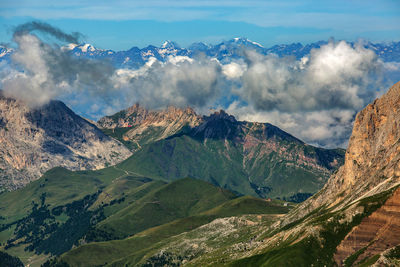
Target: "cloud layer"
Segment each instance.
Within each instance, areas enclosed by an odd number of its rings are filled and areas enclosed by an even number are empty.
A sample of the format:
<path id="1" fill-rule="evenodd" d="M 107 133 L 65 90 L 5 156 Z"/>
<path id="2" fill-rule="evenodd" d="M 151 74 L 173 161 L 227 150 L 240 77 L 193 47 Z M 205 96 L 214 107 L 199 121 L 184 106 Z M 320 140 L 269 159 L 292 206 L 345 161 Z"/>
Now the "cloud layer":
<path id="1" fill-rule="evenodd" d="M 96 61 L 85 59 L 79 59 L 72 57 L 65 51 L 55 44 L 44 43 L 39 37 L 31 32 L 36 31 L 47 34 L 61 41 L 72 41 L 79 42 L 79 34 L 67 34 L 58 29 L 46 24 L 37 22 L 33 22 L 18 26 L 15 31 L 13 36 L 13 40 L 16 44 L 17 48 L 11 57 L 13 68 L 7 72 L 7 75 L 2 77 L 2 85 L 5 95 L 23 100 L 31 107 L 36 107 L 45 104 L 51 99 L 58 98 L 63 95 L 73 93 L 80 91 L 85 91 L 91 94 L 96 95 L 100 94 L 106 96 L 113 85 L 110 79 L 114 72 L 114 68 L 108 62 Z"/>
<path id="2" fill-rule="evenodd" d="M 47 34 L 60 41 L 79 41 L 80 34 L 67 34 L 47 24 L 37 23 L 29 23 L 17 27 L 13 39 L 18 48 L 12 56 L 12 67 L 0 66 L 1 74 L 1 86 L 7 96 L 21 99 L 33 107 L 42 105 L 55 98 L 61 99 L 94 118 L 115 112 L 137 102 L 149 108 L 162 108 L 172 105 L 182 107 L 191 106 L 204 113 L 210 108 L 225 108 L 240 119 L 272 123 L 307 142 L 327 147 L 346 146 L 351 130 L 355 114 L 382 91 L 382 74 L 386 68 L 394 74 L 400 66 L 381 62 L 374 52 L 366 49 L 361 45 L 352 46 L 343 41 L 330 43 L 318 49 L 312 50 L 309 56 L 297 60 L 293 57 L 280 58 L 274 55 L 260 55 L 253 51 L 244 51 L 244 57 L 225 64 L 215 59 L 205 58 L 171 57 L 165 62 L 160 62 L 153 58 L 139 69 L 116 69 L 108 62 L 74 57 L 66 50 L 57 45 L 43 42 L 34 32 L 39 32 Z"/>
<path id="3" fill-rule="evenodd" d="M 331 42 L 317 50 L 312 50 L 310 56 L 305 57 L 298 61 L 290 57 L 282 58 L 272 55 L 263 56 L 252 52 L 248 54 L 248 70 L 242 75 L 243 87 L 237 92 L 258 110 L 272 110 L 287 111 L 322 110 L 334 108 L 361 108 L 364 104 L 364 98 L 371 98 L 368 88 L 375 82 L 370 75 L 378 73 L 382 65 L 373 51 L 365 49 L 360 45 L 353 48 L 345 42 L 336 43 Z"/>

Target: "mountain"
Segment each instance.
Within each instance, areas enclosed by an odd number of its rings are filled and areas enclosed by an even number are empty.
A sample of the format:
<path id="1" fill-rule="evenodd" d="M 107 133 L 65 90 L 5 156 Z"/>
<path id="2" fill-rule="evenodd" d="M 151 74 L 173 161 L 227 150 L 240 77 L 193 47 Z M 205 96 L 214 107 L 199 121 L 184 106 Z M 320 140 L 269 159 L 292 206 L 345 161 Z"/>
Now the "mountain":
<path id="1" fill-rule="evenodd" d="M 339 170 L 336 175 L 332 177 L 319 194 L 312 202 L 304 203 L 304 209 L 313 209 L 318 206 L 325 205 L 329 207 L 335 206 L 342 207 L 358 199 L 363 198 L 383 192 L 387 190 L 400 182 L 400 173 L 397 165 L 400 161 L 399 146 L 400 135 L 398 129 L 400 122 L 400 83 L 397 83 L 383 96 L 372 103 L 358 113 L 355 120 L 352 135 L 350 139 L 348 148 L 346 152 L 345 163 Z"/>
<path id="2" fill-rule="evenodd" d="M 152 166 L 154 173 L 163 168 L 160 159 L 174 163 L 173 167 L 179 167 L 179 159 L 188 163 L 192 168 L 205 169 L 202 160 L 208 160 L 210 169 L 222 169 L 224 173 L 230 170 L 222 165 L 230 163 L 232 171 L 228 175 L 236 173 L 233 149 L 252 136 L 271 146 L 286 144 L 282 152 L 294 147 L 299 157 L 305 144 L 272 125 L 241 122 L 222 111 L 203 117 L 199 124 L 160 140 L 148 143 L 121 164 L 100 170 L 75 172 L 55 167 L 38 180 L 19 190 L 0 194 L 0 242 L 7 254 L 20 257 L 26 264 L 37 266 L 47 260 L 46 252 L 58 256 L 46 262 L 46 266 L 208 266 L 372 266 L 400 266 L 400 188 L 399 157 L 400 83 L 396 83 L 386 94 L 369 105 L 357 115 L 343 166 L 333 173 L 324 187 L 315 195 L 297 205 L 277 200 L 261 199 L 248 196 L 236 197 L 231 192 L 197 179 L 178 179 L 168 183 L 144 175 L 140 170 Z M 133 161 L 134 157 L 147 150 L 148 161 Z M 185 153 L 172 153 L 178 148 Z M 230 161 L 221 160 L 229 154 Z M 206 150 L 208 158 L 202 155 Z M 221 164 L 213 165 L 214 160 Z"/>
<path id="3" fill-rule="evenodd" d="M 77 115 L 60 101 L 53 101 L 40 108 L 32 109 L 22 102 L 0 95 L 0 189 L 12 190 L 21 187 L 38 178 L 46 171 L 57 166 L 62 166 L 72 170 L 97 169 L 120 162 L 132 154 L 121 143 L 105 135 L 94 125 Z"/>
<path id="4" fill-rule="evenodd" d="M 239 253 L 234 256 L 240 259 L 232 266 L 276 266 L 280 265 L 291 266 L 336 266 L 369 266 L 375 263 L 379 266 L 398 266 L 400 262 L 400 215 L 399 211 L 400 203 L 400 180 L 399 165 L 400 161 L 399 124 L 400 83 L 396 83 L 385 95 L 370 104 L 357 115 L 347 151 L 344 164 L 328 181 L 322 190 L 301 204 L 284 217 L 259 233 L 256 240 L 260 242 L 246 253 Z M 220 251 L 219 258 L 224 253 Z"/>
<path id="5" fill-rule="evenodd" d="M 207 181 L 216 185 L 233 191 L 242 194 L 264 197 L 277 197 L 295 201 L 302 201 L 314 193 L 322 187 L 332 172 L 336 170 L 342 163 L 344 150 L 338 149 L 326 149 L 318 148 L 308 145 L 291 135 L 268 123 L 257 123 L 237 121 L 233 116 L 229 115 L 222 110 L 214 113 L 209 116 L 199 116 L 191 108 L 181 109 L 171 107 L 165 110 L 155 111 L 149 111 L 136 104 L 130 108 L 99 120 L 98 124 L 106 133 L 122 141 L 135 152 L 130 158 L 117 166 L 122 169 L 132 171 L 150 177 L 167 181 L 173 181 L 187 176 Z"/>

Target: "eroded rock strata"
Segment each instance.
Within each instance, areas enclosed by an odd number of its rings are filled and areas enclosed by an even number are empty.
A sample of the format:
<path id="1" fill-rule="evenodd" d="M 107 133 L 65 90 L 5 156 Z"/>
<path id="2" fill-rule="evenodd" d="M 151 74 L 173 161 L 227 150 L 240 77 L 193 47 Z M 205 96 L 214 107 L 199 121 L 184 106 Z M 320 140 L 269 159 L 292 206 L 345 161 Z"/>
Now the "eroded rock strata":
<path id="1" fill-rule="evenodd" d="M 338 265 L 342 265 L 345 259 L 358 251 L 360 254 L 355 262 L 357 263 L 365 259 L 381 253 L 388 249 L 400 244 L 400 189 L 397 189 L 391 197 L 386 201 L 384 205 L 367 217 L 363 219 L 361 223 L 352 229 L 351 231 L 339 245 L 334 256 L 335 261 Z"/>

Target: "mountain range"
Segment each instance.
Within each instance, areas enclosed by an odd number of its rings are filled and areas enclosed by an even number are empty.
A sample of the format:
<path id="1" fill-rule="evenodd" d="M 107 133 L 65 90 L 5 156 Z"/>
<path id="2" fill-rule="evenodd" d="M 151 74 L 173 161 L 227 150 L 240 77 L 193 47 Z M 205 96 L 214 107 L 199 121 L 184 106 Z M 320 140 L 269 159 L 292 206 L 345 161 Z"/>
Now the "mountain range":
<path id="1" fill-rule="evenodd" d="M 147 110 L 137 104 L 113 115 L 100 119 L 96 124 L 77 115 L 60 101 L 53 101 L 39 108 L 31 108 L 16 99 L 1 97 L 1 125 L 2 181 L 4 188 L 12 191 L 0 193 L 0 245 L 6 252 L 18 257 L 25 263 L 34 266 L 44 262 L 50 255 L 56 256 L 69 251 L 72 247 L 94 242 L 124 239 L 153 227 L 161 227 L 159 232 L 143 245 L 204 225 L 222 217 L 246 214 L 263 214 L 269 218 L 276 218 L 289 211 L 294 206 L 285 201 L 302 202 L 323 186 L 327 179 L 343 162 L 343 149 L 322 149 L 311 146 L 270 124 L 239 121 L 222 110 L 207 116 L 198 115 L 192 108 L 182 109 L 171 107 L 165 110 Z M 11 257 L 3 256 L 9 260 L 15 260 Z"/>
<path id="2" fill-rule="evenodd" d="M 38 108 L 32 108 L 17 100 L 0 95 L 0 264 L 36 266 L 342 266 L 400 266 L 400 86 L 399 82 L 357 114 L 348 149 L 323 149 L 309 145 L 271 124 L 241 121 L 221 110 L 205 115 L 199 115 L 191 108 L 169 107 L 163 110 L 149 110 L 138 104 L 94 122 L 80 117 L 60 101 L 52 101 Z M 262 53 L 270 53 L 260 45 L 241 37 L 215 46 L 197 43 L 186 50 L 169 41 L 158 48 L 132 49 L 132 67 L 139 67 L 153 56 L 165 61 L 170 56 L 196 57 L 200 52 L 222 61 L 240 57 L 243 46 L 250 47 Z M 124 52 L 103 51 L 85 44 L 63 47 L 77 56 L 109 58 L 117 66 L 128 65 Z M 395 60 L 398 44 L 378 45 L 367 43 L 384 60 Z M 313 48 L 295 44 L 290 46 L 276 46 L 274 51 L 281 56 L 286 53 L 299 57 Z M 6 59 L 12 52 L 1 50 L 0 54 Z"/>
<path id="3" fill-rule="evenodd" d="M 398 266 L 400 262 L 400 195 L 399 152 L 399 123 L 400 83 L 397 83 L 382 97 L 369 105 L 357 115 L 344 164 L 336 173 L 332 175 L 322 190 L 284 215 L 278 213 L 250 214 L 219 218 L 197 227 L 177 230 L 184 223 L 180 220 L 149 229 L 124 239 L 86 244 L 78 247 L 49 262 L 50 267 L 62 264 L 96 266 L 96 265 L 115 266 L 260 266 Z"/>
<path id="4" fill-rule="evenodd" d="M 192 266 L 359 266 L 382 265 L 397 266 L 400 262 L 400 208 L 399 137 L 400 83 L 397 83 L 384 95 L 369 105 L 357 115 L 343 165 L 340 167 L 343 156 L 340 151 L 319 149 L 308 145 L 270 124 L 240 121 L 221 110 L 207 116 L 199 116 L 191 108 L 181 109 L 171 107 L 165 110 L 146 110 L 138 104 L 111 116 L 102 118 L 95 125 L 76 115 L 60 102 L 55 101 L 39 109 L 30 109 L 11 99 L 3 98 L 3 131 L 11 131 L 13 136 L 30 136 L 22 125 L 16 129 L 7 130 L 15 117 L 30 129 L 47 129 L 46 138 L 62 141 L 60 151 L 75 148 L 71 143 L 81 144 L 86 142 L 75 138 L 85 136 L 79 129 L 87 129 L 95 142 L 99 136 L 120 147 L 122 142 L 130 149 L 131 156 L 117 164 L 102 169 L 74 171 L 59 167 L 46 171 L 43 176 L 19 189 L 0 194 L 0 255 L 4 261 L 33 266 L 175 266 L 183 265 Z M 330 178 L 320 183 L 321 190 L 304 201 L 309 195 L 290 198 L 290 194 L 306 192 L 308 182 L 327 178 L 331 172 Z M 70 135 L 60 131 L 67 122 Z M 296 204 L 287 200 L 304 202 Z"/>
<path id="5" fill-rule="evenodd" d="M 120 68 L 138 68 L 144 65 L 151 58 L 155 58 L 160 61 L 165 61 L 170 57 L 185 56 L 190 58 L 194 58 L 203 55 L 217 59 L 223 63 L 227 63 L 234 59 L 243 58 L 243 51 L 250 49 L 264 55 L 271 54 L 275 54 L 281 57 L 286 56 L 294 56 L 299 59 L 309 54 L 312 49 L 321 47 L 329 42 L 321 41 L 304 45 L 300 43 L 284 44 L 276 45 L 266 48 L 261 45 L 246 38 L 240 38 L 236 38 L 213 45 L 202 43 L 195 43 L 186 48 L 182 48 L 174 42 L 170 41 L 166 41 L 159 47 L 152 45 L 142 48 L 134 47 L 125 51 L 115 51 L 107 49 L 99 49 L 87 43 L 81 44 L 71 44 L 61 48 L 77 57 L 81 57 L 97 59 L 103 59 L 110 60 L 115 67 Z M 365 42 L 361 44 L 366 48 L 373 50 L 384 62 L 400 62 L 400 42 L 380 43 Z M 10 57 L 14 50 L 10 48 L 0 47 L 0 60 L 10 60 Z M 354 42 L 348 42 L 353 46 L 357 43 Z"/>

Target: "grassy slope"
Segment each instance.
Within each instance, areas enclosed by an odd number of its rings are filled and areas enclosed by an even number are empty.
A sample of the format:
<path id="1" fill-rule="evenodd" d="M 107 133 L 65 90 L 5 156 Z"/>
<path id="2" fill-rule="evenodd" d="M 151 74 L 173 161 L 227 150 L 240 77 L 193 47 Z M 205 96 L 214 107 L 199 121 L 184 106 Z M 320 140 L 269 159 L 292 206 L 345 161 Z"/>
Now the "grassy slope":
<path id="1" fill-rule="evenodd" d="M 87 171 L 75 172 L 69 171 L 63 168 L 55 168 L 49 171 L 38 180 L 31 183 L 25 187 L 19 190 L 0 194 L 0 225 L 12 224 L 10 228 L 3 229 L 0 233 L 0 243 L 5 245 L 6 241 L 14 236 L 14 230 L 16 229 L 17 221 L 29 215 L 32 210 L 33 202 L 40 205 L 41 201 L 41 197 L 45 194 L 45 204 L 49 211 L 58 206 L 64 206 L 75 201 L 81 200 L 86 196 L 94 194 L 100 190 L 104 190 L 99 196 L 98 203 L 94 203 L 93 208 L 99 208 L 104 204 L 116 199 L 120 199 L 124 191 L 127 195 L 134 196 L 137 194 L 146 194 L 145 189 L 164 186 L 164 182 L 153 181 L 147 178 L 130 176 L 124 171 L 112 167 L 97 171 Z M 24 251 L 25 245 L 20 245 L 9 249 L 6 251 L 21 258 L 25 264 L 29 262 L 35 261 L 35 258 L 42 258 L 41 262 L 46 258 L 34 254 L 33 252 Z M 66 222 L 69 217 L 63 213 L 59 216 L 55 216 L 56 222 L 62 224 Z M 108 214 L 115 212 L 119 205 L 110 205 L 105 208 Z M 107 191 L 108 197 L 104 196 Z M 122 202 L 120 206 L 124 206 Z M 5 247 L 0 246 L 0 249 Z"/>
<path id="2" fill-rule="evenodd" d="M 307 154 L 316 156 L 320 162 L 326 162 L 343 154 L 341 150 L 327 150 L 319 149 L 299 143 L 289 145 L 289 152 L 294 158 L 287 161 L 275 152 L 266 153 L 261 146 L 255 149 L 255 153 L 248 159 L 243 153 L 243 146 L 228 140 L 209 139 L 202 141 L 186 135 L 181 135 L 156 142 L 145 146 L 125 161 L 119 164 L 118 168 L 137 172 L 150 177 L 170 181 L 189 176 L 195 178 L 207 181 L 224 188 L 246 195 L 287 198 L 298 193 L 314 193 L 324 185 L 329 175 L 321 171 L 307 167 L 298 167 L 292 164 L 298 160 L 300 150 Z M 265 188 L 264 192 L 257 191 L 257 187 Z"/>
<path id="3" fill-rule="evenodd" d="M 148 256 L 155 251 L 171 237 L 184 232 L 190 231 L 215 219 L 222 217 L 235 216 L 243 214 L 280 214 L 289 212 L 289 207 L 285 207 L 281 202 L 268 202 L 264 200 L 248 196 L 234 199 L 224 203 L 214 208 L 204 212 L 155 227 L 144 231 L 124 240 L 101 242 L 84 245 L 68 252 L 61 257 L 62 260 L 68 263 L 72 266 L 90 266 L 114 263 L 115 264 L 121 266 L 126 263 L 131 264 L 139 262 L 144 256 Z"/>
<path id="4" fill-rule="evenodd" d="M 133 128 L 129 127 L 123 127 L 125 128 L 106 129 L 104 128 L 100 129 L 103 133 L 112 137 L 118 140 L 122 143 L 129 149 L 133 151 L 137 149 L 138 147 L 139 146 L 135 143 L 128 140 L 123 139 L 123 135 L 131 129 Z"/>
<path id="5" fill-rule="evenodd" d="M 206 181 L 242 194 L 256 195 L 250 185 L 246 174 L 242 168 L 242 157 L 237 149 L 233 148 L 229 156 L 232 160 L 228 158 L 222 153 L 224 146 L 223 142 L 211 140 L 207 142 L 207 146 L 188 136 L 181 136 L 181 137 L 163 140 L 157 142 L 146 146 L 125 161 L 118 165 L 119 168 L 133 171 L 141 173 L 147 176 L 171 181 L 188 176 Z"/>
<path id="6" fill-rule="evenodd" d="M 140 199 L 127 206 L 111 215 L 106 219 L 98 224 L 96 228 L 104 231 L 113 233 L 116 237 L 121 238 L 137 233 L 151 227 L 172 221 L 178 218 L 182 218 L 197 214 L 223 203 L 235 197 L 231 192 L 218 188 L 202 181 L 187 178 L 181 179 L 150 192 Z"/>
<path id="7" fill-rule="evenodd" d="M 5 218 L 0 221 L 0 223 L 5 223 L 17 220 L 26 215 L 32 206 L 32 202 L 40 203 L 40 198 L 43 193 L 46 193 L 46 202 L 53 207 L 71 202 L 83 198 L 85 195 L 92 194 L 112 183 L 112 180 L 126 175 L 124 171 L 112 167 L 96 171 L 83 171 L 75 172 L 67 170 L 63 168 L 54 168 L 46 173 L 39 179 L 29 184 L 25 187 L 19 190 L 0 194 L 0 206 L 1 216 Z"/>
<path id="8" fill-rule="evenodd" d="M 89 195 L 97 193 L 94 203 L 85 208 L 89 211 L 102 210 L 106 218 L 87 232 L 93 240 L 104 238 L 104 232 L 107 234 L 105 238 L 122 238 L 158 225 L 203 212 L 219 205 L 236 197 L 233 193 L 199 180 L 189 179 L 182 179 L 169 184 L 143 177 L 135 177 L 124 171 L 114 168 L 93 172 L 72 172 L 58 167 L 48 172 L 40 179 L 30 184 L 21 190 L 0 194 L 1 206 L 1 215 L 0 224 L 5 225 L 24 218 L 32 212 L 33 201 L 41 204 L 41 197 L 45 192 L 46 196 L 45 203 L 46 209 L 52 212 L 53 207 L 69 205 L 71 202 L 80 200 Z M 27 263 L 42 256 L 24 251 L 25 245 L 17 245 L 7 250 L 10 254 L 18 256 Z M 0 234 L 0 243 L 5 244 L 7 240 L 14 236 L 15 224 L 11 228 L 3 230 Z M 55 215 L 55 220 L 61 225 L 69 219 L 67 214 Z M 100 237 L 96 230 L 100 230 Z M 85 227 L 82 231 L 87 231 Z"/>

